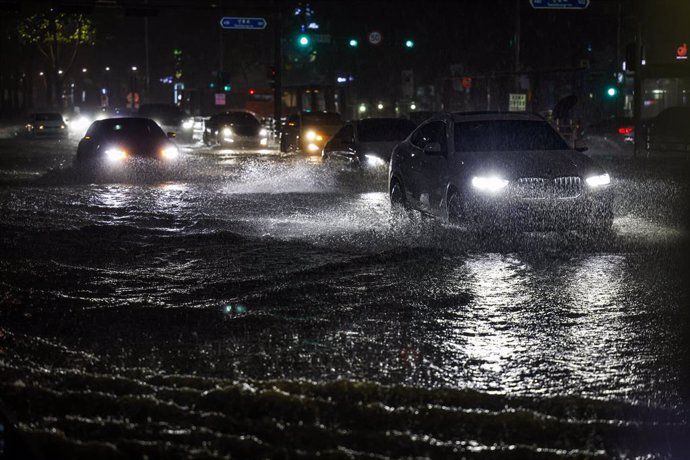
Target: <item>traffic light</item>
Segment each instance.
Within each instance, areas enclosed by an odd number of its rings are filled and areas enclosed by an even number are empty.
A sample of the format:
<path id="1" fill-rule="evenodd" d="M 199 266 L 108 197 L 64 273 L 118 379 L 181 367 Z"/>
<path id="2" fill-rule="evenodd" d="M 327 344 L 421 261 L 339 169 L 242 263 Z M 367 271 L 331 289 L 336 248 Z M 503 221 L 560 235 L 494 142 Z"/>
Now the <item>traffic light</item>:
<path id="1" fill-rule="evenodd" d="M 356 48 L 358 45 L 358 40 L 354 39 L 350 39 L 349 42 L 349 46 L 353 48 Z"/>
<path id="2" fill-rule="evenodd" d="M 255 90 L 254 88 L 250 88 L 248 92 L 250 96 L 251 95 L 254 95 L 256 91 Z"/>
<path id="3" fill-rule="evenodd" d="M 230 92 L 231 90 L 231 85 L 229 83 L 225 83 L 227 84 L 224 84 L 223 89 L 224 92 Z"/>
<path id="4" fill-rule="evenodd" d="M 299 46 L 301 47 L 305 47 L 309 46 L 310 42 L 310 40 L 308 36 L 303 34 L 298 36 L 298 40 L 297 41 Z"/>
<path id="5" fill-rule="evenodd" d="M 408 48 L 413 48 L 415 45 L 414 41 L 410 39 L 407 39 L 405 42 L 405 47 Z"/>
<path id="6" fill-rule="evenodd" d="M 618 89 L 616 86 L 610 85 L 606 88 L 606 93 L 608 97 L 612 98 L 616 97 L 618 93 Z"/>

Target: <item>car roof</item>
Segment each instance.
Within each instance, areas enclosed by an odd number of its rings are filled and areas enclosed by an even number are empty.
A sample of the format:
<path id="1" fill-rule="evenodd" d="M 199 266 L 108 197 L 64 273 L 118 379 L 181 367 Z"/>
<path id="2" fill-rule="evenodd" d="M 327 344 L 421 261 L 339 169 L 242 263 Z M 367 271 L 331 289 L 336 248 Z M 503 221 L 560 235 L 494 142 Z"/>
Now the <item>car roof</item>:
<path id="1" fill-rule="evenodd" d="M 541 121 L 545 121 L 544 118 L 537 114 L 528 112 L 510 112 L 488 111 L 477 111 L 475 112 L 458 112 L 450 113 L 449 115 L 452 121 L 480 121 L 503 120 L 520 120 Z"/>

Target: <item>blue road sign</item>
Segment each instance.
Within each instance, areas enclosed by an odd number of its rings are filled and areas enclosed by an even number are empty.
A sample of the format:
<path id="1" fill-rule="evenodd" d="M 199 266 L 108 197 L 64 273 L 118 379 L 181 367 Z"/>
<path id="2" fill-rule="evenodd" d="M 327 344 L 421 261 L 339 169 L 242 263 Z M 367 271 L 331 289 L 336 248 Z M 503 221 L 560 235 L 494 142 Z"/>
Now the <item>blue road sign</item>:
<path id="1" fill-rule="evenodd" d="M 530 0 L 531 6 L 536 9 L 584 9 L 588 7 L 590 3 L 590 0 Z"/>
<path id="2" fill-rule="evenodd" d="M 220 22 L 221 27 L 224 29 L 228 29 L 261 30 L 265 29 L 267 25 L 266 19 L 262 18 L 231 17 L 223 17 Z"/>

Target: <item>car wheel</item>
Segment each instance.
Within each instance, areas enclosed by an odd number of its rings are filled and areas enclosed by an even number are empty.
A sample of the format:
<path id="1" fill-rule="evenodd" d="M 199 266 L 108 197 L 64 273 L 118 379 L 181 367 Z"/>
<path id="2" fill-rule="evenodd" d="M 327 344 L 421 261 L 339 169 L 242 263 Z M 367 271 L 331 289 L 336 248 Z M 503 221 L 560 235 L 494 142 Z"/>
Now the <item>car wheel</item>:
<path id="1" fill-rule="evenodd" d="M 461 196 L 459 192 L 455 190 L 450 190 L 447 200 L 447 214 L 448 222 L 455 225 L 461 225 L 465 220 L 465 207 Z"/>
<path id="2" fill-rule="evenodd" d="M 409 215 L 410 211 L 410 208 L 405 197 L 405 193 L 402 184 L 399 180 L 395 179 L 391 182 L 390 192 L 390 196 L 391 208 L 394 212 L 403 214 L 404 213 Z"/>

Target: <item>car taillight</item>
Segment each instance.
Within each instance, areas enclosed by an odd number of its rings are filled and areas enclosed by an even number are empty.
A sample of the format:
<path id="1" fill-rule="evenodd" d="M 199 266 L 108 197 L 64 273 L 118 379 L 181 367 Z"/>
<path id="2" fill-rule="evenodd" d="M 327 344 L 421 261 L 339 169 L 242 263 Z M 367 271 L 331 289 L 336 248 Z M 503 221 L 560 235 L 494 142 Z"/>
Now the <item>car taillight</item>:
<path id="1" fill-rule="evenodd" d="M 622 135 L 629 135 L 633 133 L 634 131 L 634 127 L 622 127 L 618 128 L 618 133 Z"/>

